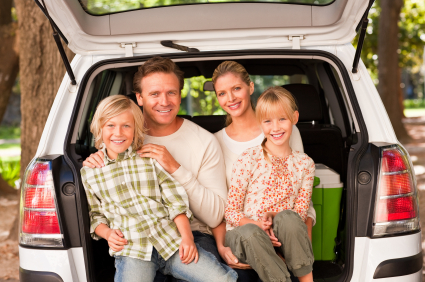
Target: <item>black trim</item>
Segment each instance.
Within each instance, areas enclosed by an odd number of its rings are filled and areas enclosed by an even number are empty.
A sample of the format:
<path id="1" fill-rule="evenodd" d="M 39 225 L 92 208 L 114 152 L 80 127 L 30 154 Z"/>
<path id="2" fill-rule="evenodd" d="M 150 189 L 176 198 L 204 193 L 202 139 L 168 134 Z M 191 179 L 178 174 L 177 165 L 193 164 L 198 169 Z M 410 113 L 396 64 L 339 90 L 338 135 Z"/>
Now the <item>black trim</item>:
<path id="1" fill-rule="evenodd" d="M 59 34 L 62 39 L 65 43 L 67 46 L 68 44 L 68 42 L 67 38 L 66 38 L 53 20 L 50 21 L 54 24 L 54 28 Z M 43 6 L 38 0 L 34 0 L 34 1 L 37 5 L 42 11 L 47 18 L 49 19 L 48 15 L 47 15 L 46 11 Z"/>
<path id="2" fill-rule="evenodd" d="M 249 50 L 190 53 L 181 53 L 163 54 L 160 56 L 172 59 L 205 58 L 212 59 L 216 58 L 229 57 L 236 58 L 239 56 L 260 55 L 280 55 L 303 56 L 312 56 L 325 58 L 333 62 L 340 71 L 342 76 L 341 83 L 345 84 L 352 107 L 360 129 L 358 136 L 359 142 L 353 146 L 349 158 L 347 178 L 347 187 L 350 187 L 347 192 L 347 222 L 352 222 L 356 220 L 357 216 L 357 208 L 354 200 L 357 193 L 357 189 L 356 185 L 357 181 L 358 168 L 361 156 L 368 146 L 368 137 L 367 130 L 360 107 L 351 82 L 351 79 L 346 67 L 338 57 L 328 52 L 317 50 L 266 50 Z M 148 56 L 124 57 L 99 61 L 88 69 L 81 81 L 64 144 L 64 156 L 66 161 L 70 166 L 74 174 L 78 212 L 83 220 L 79 220 L 81 240 L 86 266 L 87 281 L 95 281 L 93 270 L 93 263 L 90 252 L 91 247 L 90 236 L 85 228 L 89 227 L 89 222 L 82 223 L 88 220 L 87 211 L 87 206 L 83 204 L 82 199 L 85 195 L 83 188 L 80 177 L 79 169 L 77 170 L 79 164 L 74 163 L 75 148 L 71 143 L 71 141 L 81 103 L 87 83 L 94 71 L 100 67 L 117 63 L 140 63 L 149 59 L 154 56 L 150 55 Z M 345 266 L 342 275 L 337 278 L 335 282 L 349 281 L 352 276 L 354 265 L 354 241 L 356 233 L 356 226 L 353 224 L 348 224 L 346 228 L 346 238 Z"/>
<path id="3" fill-rule="evenodd" d="M 280 2 L 271 2 L 267 1 L 255 2 L 246 1 L 234 2 L 226 2 L 196 3 L 176 4 L 172 5 L 162 6 L 157 6 L 145 8 L 132 9 L 102 14 L 94 14 L 89 11 L 82 5 L 81 4 L 80 0 L 78 0 L 83 11 L 91 16 L 99 17 L 103 16 L 114 15 L 116 14 L 130 12 L 142 10 L 148 10 L 153 9 L 173 7 L 180 6 L 204 5 L 225 4 L 245 3 L 254 4 L 267 4 L 271 3 L 275 4 L 294 5 L 308 6 L 315 7 L 323 7 L 328 6 L 334 4 L 336 0 L 334 0 L 331 2 L 326 4 L 318 5 L 313 4 L 309 3 L 302 3 Z"/>
<path id="4" fill-rule="evenodd" d="M 51 272 L 37 271 L 27 270 L 20 267 L 19 270 L 19 281 L 22 282 L 41 282 L 39 281 L 48 282 L 63 282 L 63 280 L 58 274 Z"/>
<path id="5" fill-rule="evenodd" d="M 392 277 L 403 276 L 413 274 L 421 270 L 423 265 L 423 255 L 422 250 L 421 252 L 413 256 L 395 259 L 387 260 L 380 263 L 377 267 L 374 274 L 373 279 L 386 278 Z"/>

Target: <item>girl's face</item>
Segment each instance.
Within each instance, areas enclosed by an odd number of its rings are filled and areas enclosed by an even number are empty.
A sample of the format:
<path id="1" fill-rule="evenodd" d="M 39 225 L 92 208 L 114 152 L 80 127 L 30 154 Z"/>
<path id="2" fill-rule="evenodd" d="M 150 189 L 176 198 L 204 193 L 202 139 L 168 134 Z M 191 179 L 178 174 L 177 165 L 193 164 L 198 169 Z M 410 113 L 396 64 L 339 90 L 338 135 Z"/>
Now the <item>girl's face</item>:
<path id="1" fill-rule="evenodd" d="M 110 159 L 116 159 L 119 153 L 126 151 L 131 145 L 133 141 L 134 137 L 135 127 L 135 123 L 133 115 L 131 111 L 127 110 L 119 115 L 112 118 L 107 121 L 102 128 L 102 139 L 105 145 L 107 150 L 107 154 Z"/>
<path id="2" fill-rule="evenodd" d="M 289 141 L 292 130 L 292 126 L 297 123 L 299 114 L 297 110 L 294 113 L 294 123 L 290 121 L 290 120 L 286 114 L 281 115 L 269 118 L 266 118 L 261 121 L 261 126 L 264 134 L 268 141 L 272 143 L 269 145 L 282 146 L 289 145 Z"/>
<path id="3" fill-rule="evenodd" d="M 245 83 L 239 75 L 229 72 L 219 77 L 214 85 L 219 103 L 222 108 L 229 114 L 233 117 L 237 117 L 242 115 L 251 107 L 250 96 L 254 91 L 254 85 L 252 81 L 249 86 Z"/>

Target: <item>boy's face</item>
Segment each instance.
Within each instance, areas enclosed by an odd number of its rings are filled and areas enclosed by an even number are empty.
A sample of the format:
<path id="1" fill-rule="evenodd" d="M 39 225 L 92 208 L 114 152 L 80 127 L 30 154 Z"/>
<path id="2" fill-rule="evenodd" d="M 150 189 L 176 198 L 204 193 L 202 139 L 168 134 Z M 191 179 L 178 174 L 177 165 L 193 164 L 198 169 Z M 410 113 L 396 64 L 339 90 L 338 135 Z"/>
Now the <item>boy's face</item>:
<path id="1" fill-rule="evenodd" d="M 135 125 L 133 114 L 129 109 L 119 115 L 108 120 L 102 128 L 102 139 L 105 145 L 107 150 L 107 154 L 110 159 L 116 159 L 119 153 L 126 151 L 131 145 L 134 139 Z"/>

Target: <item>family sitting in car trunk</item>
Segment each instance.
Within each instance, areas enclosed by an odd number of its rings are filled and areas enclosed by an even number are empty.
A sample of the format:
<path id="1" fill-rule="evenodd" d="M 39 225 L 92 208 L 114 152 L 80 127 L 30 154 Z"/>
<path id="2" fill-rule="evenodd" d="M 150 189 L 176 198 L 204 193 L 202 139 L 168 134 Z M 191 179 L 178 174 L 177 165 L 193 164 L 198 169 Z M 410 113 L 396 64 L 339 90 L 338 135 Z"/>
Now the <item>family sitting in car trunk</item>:
<path id="1" fill-rule="evenodd" d="M 143 107 L 143 112 L 129 97 L 117 95 L 106 98 L 98 106 L 90 128 L 94 136 L 98 152 L 91 155 L 83 164 L 81 174 L 90 209 L 91 233 L 94 239 L 105 238 L 108 242 L 111 255 L 115 257 L 115 281 L 164 281 L 169 274 L 179 281 L 297 281 L 313 281 L 312 270 L 314 259 L 311 242 L 311 231 L 315 221 L 315 213 L 311 200 L 315 168 L 313 160 L 304 153 L 300 134 L 296 126 L 299 115 L 295 99 L 289 91 L 281 87 L 271 87 L 262 93 L 254 110 L 250 97 L 254 91 L 254 84 L 243 66 L 233 61 L 224 61 L 214 71 L 212 79 L 219 104 L 227 113 L 226 127 L 213 135 L 191 121 L 178 117 L 184 80 L 183 72 L 170 59 L 155 57 L 141 65 L 134 77 L 133 86 L 139 106 Z"/>

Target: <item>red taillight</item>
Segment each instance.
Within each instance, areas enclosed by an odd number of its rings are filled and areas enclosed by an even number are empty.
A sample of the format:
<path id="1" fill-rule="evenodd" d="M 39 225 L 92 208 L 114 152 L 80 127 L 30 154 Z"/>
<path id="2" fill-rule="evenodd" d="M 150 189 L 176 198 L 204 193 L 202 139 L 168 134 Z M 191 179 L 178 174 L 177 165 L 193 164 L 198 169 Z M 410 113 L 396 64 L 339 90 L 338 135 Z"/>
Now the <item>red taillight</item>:
<path id="1" fill-rule="evenodd" d="M 63 236 L 60 229 L 55 201 L 55 193 L 51 165 L 51 161 L 38 161 L 36 160 L 29 165 L 27 169 L 21 191 L 22 198 L 21 201 L 21 224 L 20 243 L 25 245 L 54 247 L 63 246 L 62 239 Z"/>
<path id="2" fill-rule="evenodd" d="M 378 208 L 378 214 L 376 222 L 382 222 L 402 220 L 415 218 L 417 216 L 416 211 L 416 207 L 414 199 L 410 196 L 411 197 L 406 197 L 390 199 L 384 199 L 379 201 Z"/>
<path id="3" fill-rule="evenodd" d="M 37 209 L 38 208 L 55 208 L 54 198 L 50 189 L 42 188 L 27 188 L 25 192 L 25 200 L 24 207 L 27 208 Z"/>
<path id="4" fill-rule="evenodd" d="M 409 173 L 402 173 L 404 174 L 387 175 L 383 175 L 381 176 L 380 191 L 380 195 L 383 196 L 389 196 L 406 194 L 414 192 L 413 191 L 413 186 L 411 181 L 411 177 Z"/>
<path id="5" fill-rule="evenodd" d="M 407 168 L 406 164 L 403 157 L 399 151 L 397 150 L 385 150 L 382 155 L 382 164 L 381 168 L 383 172 L 394 172 L 405 171 Z"/>
<path id="6" fill-rule="evenodd" d="M 34 167 L 32 169 L 29 173 L 28 177 L 26 181 L 26 184 L 33 185 L 43 185 L 46 183 L 46 179 L 48 176 L 49 168 L 49 164 L 47 163 L 35 163 Z"/>
<path id="7" fill-rule="evenodd" d="M 34 234 L 60 234 L 60 230 L 56 212 L 48 211 L 24 211 L 24 221 L 22 227 L 22 232 Z"/>
<path id="8" fill-rule="evenodd" d="M 385 147 L 381 152 L 381 161 L 379 183 L 377 194 L 374 225 L 374 235 L 378 236 L 382 235 L 406 232 L 419 229 L 418 208 L 418 201 L 414 177 L 407 154 L 400 146 Z"/>

